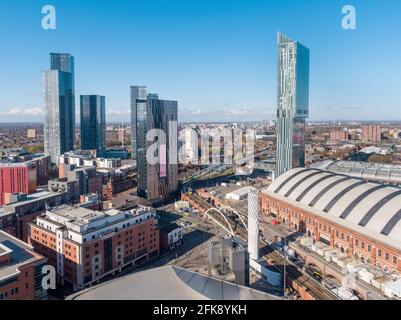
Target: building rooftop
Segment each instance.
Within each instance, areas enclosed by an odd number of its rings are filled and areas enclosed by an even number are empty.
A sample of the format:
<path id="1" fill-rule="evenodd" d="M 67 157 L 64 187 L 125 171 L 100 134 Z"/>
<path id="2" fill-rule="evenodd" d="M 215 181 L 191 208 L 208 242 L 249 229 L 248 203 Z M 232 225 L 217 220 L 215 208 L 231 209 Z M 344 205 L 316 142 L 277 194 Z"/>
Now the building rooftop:
<path id="1" fill-rule="evenodd" d="M 149 207 L 139 206 L 138 208 L 128 211 L 122 211 L 114 209 L 103 211 L 98 211 L 92 210 L 82 207 L 78 207 L 66 205 L 61 205 L 61 206 L 47 210 L 47 212 L 38 219 L 44 219 L 65 227 L 68 229 L 75 231 L 79 233 L 84 233 L 94 229 L 106 227 L 107 226 L 126 219 L 136 217 L 148 213 L 155 213 L 154 209 Z"/>
<path id="2" fill-rule="evenodd" d="M 236 195 L 240 197 L 242 197 L 248 194 L 253 187 L 251 186 L 246 186 L 239 189 L 226 194 L 226 197 L 233 196 L 231 195 Z"/>
<path id="3" fill-rule="evenodd" d="M 169 233 L 174 230 L 178 229 L 182 229 L 184 228 L 180 226 L 176 223 L 171 223 L 167 224 L 159 228 L 164 232 L 167 233 Z"/>
<path id="4" fill-rule="evenodd" d="M 4 280 L 17 275 L 21 272 L 17 269 L 23 265 L 44 259 L 44 258 L 34 253 L 32 247 L 25 243 L 10 235 L 5 232 L 0 230 L 0 256 L 6 254 L 10 254 L 10 263 L 2 267 L 0 265 L 0 280 Z"/>
<path id="5" fill-rule="evenodd" d="M 139 272 L 95 286 L 91 288 L 72 295 L 67 298 L 69 300 L 279 300 L 279 298 L 269 294 L 253 289 L 224 281 L 194 272 L 185 269 L 170 265 Z"/>
<path id="6" fill-rule="evenodd" d="M 364 180 L 314 168 L 299 168 L 288 171 L 276 179 L 263 193 L 288 203 L 301 209 L 326 219 L 395 248 L 401 250 L 401 188 L 388 186 L 383 184 L 365 182 Z"/>
<path id="7" fill-rule="evenodd" d="M 371 163 L 367 162 L 347 161 L 340 161 L 326 160 L 328 161 L 317 162 L 309 167 L 314 168 L 330 171 L 336 173 L 348 175 L 352 177 L 356 177 L 361 178 L 368 180 L 377 180 L 386 181 L 390 183 L 401 183 L 401 165 L 391 164 Z"/>

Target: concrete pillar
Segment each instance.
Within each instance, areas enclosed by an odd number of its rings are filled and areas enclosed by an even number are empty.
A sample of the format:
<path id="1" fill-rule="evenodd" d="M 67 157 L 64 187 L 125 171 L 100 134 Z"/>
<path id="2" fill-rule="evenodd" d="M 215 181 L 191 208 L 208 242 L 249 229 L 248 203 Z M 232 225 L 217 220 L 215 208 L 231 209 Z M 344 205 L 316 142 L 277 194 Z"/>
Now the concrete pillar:
<path id="1" fill-rule="evenodd" d="M 251 188 L 248 195 L 248 250 L 250 259 L 256 260 L 259 259 L 259 250 L 258 248 L 259 236 L 259 192 L 256 188 Z"/>

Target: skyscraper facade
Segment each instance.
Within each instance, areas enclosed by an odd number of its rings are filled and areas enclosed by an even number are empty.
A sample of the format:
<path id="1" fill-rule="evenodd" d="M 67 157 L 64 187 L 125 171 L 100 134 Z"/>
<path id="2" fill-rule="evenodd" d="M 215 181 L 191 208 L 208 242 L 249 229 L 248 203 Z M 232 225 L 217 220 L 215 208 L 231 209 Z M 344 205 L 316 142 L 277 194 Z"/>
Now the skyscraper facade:
<path id="1" fill-rule="evenodd" d="M 143 86 L 131 86 L 131 143 L 132 151 L 131 155 L 132 159 L 137 159 L 137 108 L 143 109 L 146 105 L 147 97 L 147 88 Z"/>
<path id="2" fill-rule="evenodd" d="M 310 54 L 309 49 L 298 42 L 291 39 L 278 32 L 278 97 L 277 120 L 277 144 L 276 167 L 276 177 L 293 168 L 305 166 L 305 144 L 304 140 L 305 128 L 305 122 L 309 115 L 309 60 Z"/>
<path id="3" fill-rule="evenodd" d="M 135 113 L 131 118 L 136 119 L 135 132 L 136 155 L 137 159 L 138 189 L 138 196 L 146 199 L 150 201 L 155 201 L 169 198 L 177 192 L 178 188 L 178 137 L 177 132 L 178 110 L 178 105 L 177 101 L 160 100 L 157 94 L 146 94 L 146 87 L 141 87 L 141 96 L 137 100 L 136 106 L 132 109 Z M 153 160 L 147 157 L 148 154 L 152 156 Z M 142 100 L 145 95 L 147 100 Z"/>
<path id="4" fill-rule="evenodd" d="M 99 157 L 102 156 L 106 145 L 106 131 L 105 108 L 105 97 L 97 95 L 80 95 L 80 116 L 81 138 L 81 150 L 96 150 Z"/>
<path id="5" fill-rule="evenodd" d="M 75 102 L 74 57 L 68 54 L 51 53 L 51 70 L 43 72 L 44 90 L 44 108 L 45 112 L 44 135 L 44 144 L 45 154 L 51 156 L 52 162 L 56 163 L 58 156 L 63 153 L 74 149 L 75 141 Z"/>

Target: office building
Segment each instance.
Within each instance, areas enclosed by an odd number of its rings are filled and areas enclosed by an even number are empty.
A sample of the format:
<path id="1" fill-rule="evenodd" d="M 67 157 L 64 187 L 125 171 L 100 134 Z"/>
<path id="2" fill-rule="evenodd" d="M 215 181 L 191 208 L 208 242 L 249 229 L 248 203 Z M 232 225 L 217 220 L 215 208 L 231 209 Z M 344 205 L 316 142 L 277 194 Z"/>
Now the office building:
<path id="1" fill-rule="evenodd" d="M 156 228 L 156 212 L 153 208 L 142 207 L 129 211 L 108 210 L 103 212 L 95 211 L 80 207 L 62 206 L 49 210 L 30 224 L 30 231 L 29 242 L 37 252 L 48 258 L 48 263 L 56 268 L 58 282 L 75 291 L 91 285 L 107 275 L 111 275 L 128 265 L 132 265 L 158 255 L 159 251 L 159 232 Z"/>
<path id="2" fill-rule="evenodd" d="M 74 77 L 74 58 L 69 54 L 65 54 L 51 53 L 51 70 L 44 72 L 44 109 L 45 113 L 44 134 L 44 141 L 45 154 L 51 156 L 52 162 L 56 163 L 58 156 L 63 153 L 74 149 L 75 141 L 75 100 Z"/>
<path id="3" fill-rule="evenodd" d="M 141 93 L 133 110 L 136 114 L 131 117 L 136 120 L 136 130 L 135 137 L 138 178 L 138 196 L 152 202 L 161 200 L 172 197 L 178 190 L 178 137 L 177 133 L 178 107 L 177 101 L 160 100 L 157 94 L 147 94 L 146 100 L 142 100 L 146 93 L 146 88 L 142 87 L 133 87 Z M 147 156 L 148 148 L 156 146 L 154 154 L 155 158 L 155 163 L 148 161 Z M 153 141 L 146 141 L 147 133 L 153 133 L 161 135 L 155 136 Z"/>
<path id="4" fill-rule="evenodd" d="M 80 95 L 80 116 L 81 138 L 81 150 L 97 150 L 97 156 L 103 156 L 106 146 L 106 132 L 105 97 L 97 95 Z"/>
<path id="5" fill-rule="evenodd" d="M 309 49 L 298 42 L 290 39 L 281 33 L 278 33 L 278 98 L 277 121 L 276 132 L 277 130 L 277 157 L 276 176 L 279 176 L 292 168 L 303 167 L 305 164 L 305 144 L 304 140 L 305 132 L 305 121 L 309 114 Z"/>

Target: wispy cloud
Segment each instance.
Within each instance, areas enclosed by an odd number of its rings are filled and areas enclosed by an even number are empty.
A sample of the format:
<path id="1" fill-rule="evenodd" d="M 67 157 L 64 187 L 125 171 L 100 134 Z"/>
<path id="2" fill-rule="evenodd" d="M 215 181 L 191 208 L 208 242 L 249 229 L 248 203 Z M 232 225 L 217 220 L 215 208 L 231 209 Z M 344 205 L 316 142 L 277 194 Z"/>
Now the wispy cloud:
<path id="1" fill-rule="evenodd" d="M 248 121 L 267 119 L 271 118 L 275 116 L 275 109 L 244 108 L 231 108 L 227 105 L 225 105 L 225 109 L 214 108 L 216 109 L 208 108 L 185 108 L 179 109 L 179 117 L 180 121 L 239 121 L 243 120 Z"/>
<path id="2" fill-rule="evenodd" d="M 43 108 L 39 107 L 34 107 L 30 108 L 12 108 L 8 110 L 1 112 L 0 111 L 0 115 L 7 116 L 34 116 L 43 115 L 44 113 Z"/>

